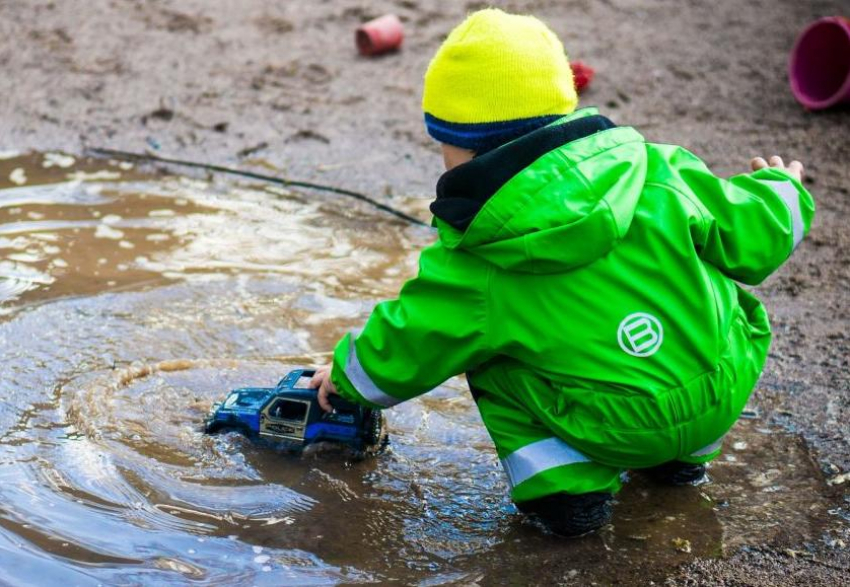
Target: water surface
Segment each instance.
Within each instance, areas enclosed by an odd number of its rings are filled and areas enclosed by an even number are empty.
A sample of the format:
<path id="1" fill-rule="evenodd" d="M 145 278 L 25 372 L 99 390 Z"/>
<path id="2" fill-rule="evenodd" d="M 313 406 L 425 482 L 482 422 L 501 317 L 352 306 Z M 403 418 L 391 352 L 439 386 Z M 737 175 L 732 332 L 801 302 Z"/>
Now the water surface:
<path id="1" fill-rule="evenodd" d="M 369 583 L 444 584 L 612 583 L 642 581 L 697 556 L 717 556 L 730 548 L 786 537 L 800 540 L 817 535 L 828 503 L 804 446 L 792 435 L 765 427 L 759 419 L 742 421 L 733 432 L 725 454 L 711 470 L 712 484 L 682 489 L 657 488 L 635 473 L 619 498 L 613 524 L 596 535 L 570 542 L 550 537 L 515 511 L 494 450 L 461 380 L 451 380 L 432 393 L 387 411 L 390 447 L 378 457 L 357 462 L 343 451 L 321 447 L 298 458 L 255 445 L 237 435 L 204 436 L 200 425 L 210 405 L 235 386 L 271 386 L 292 367 L 325 364 L 338 337 L 362 324 L 375 302 L 392 296 L 416 268 L 417 250 L 435 238 L 430 233 L 344 199 L 253 185 L 145 174 L 118 162 L 76 160 L 61 154 L 34 154 L 0 161 L 0 321 L 0 583 L 49 585 L 142 584 L 300 585 Z"/>

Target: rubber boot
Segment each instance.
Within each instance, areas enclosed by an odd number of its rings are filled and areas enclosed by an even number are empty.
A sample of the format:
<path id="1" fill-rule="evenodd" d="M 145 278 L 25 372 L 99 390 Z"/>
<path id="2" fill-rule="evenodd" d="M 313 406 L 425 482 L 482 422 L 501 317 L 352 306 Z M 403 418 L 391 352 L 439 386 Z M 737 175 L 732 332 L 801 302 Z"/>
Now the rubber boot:
<path id="1" fill-rule="evenodd" d="M 592 493 L 573 495 L 561 492 L 517 504 L 518 509 L 524 513 L 535 516 L 542 521 L 547 528 L 556 534 L 567 537 L 577 537 L 597 530 L 608 523 L 611 519 L 613 496 L 609 493 Z"/>
<path id="2" fill-rule="evenodd" d="M 671 461 L 644 471 L 656 482 L 668 485 L 677 486 L 698 485 L 705 481 L 706 475 L 706 464 L 694 464 L 677 461 Z"/>

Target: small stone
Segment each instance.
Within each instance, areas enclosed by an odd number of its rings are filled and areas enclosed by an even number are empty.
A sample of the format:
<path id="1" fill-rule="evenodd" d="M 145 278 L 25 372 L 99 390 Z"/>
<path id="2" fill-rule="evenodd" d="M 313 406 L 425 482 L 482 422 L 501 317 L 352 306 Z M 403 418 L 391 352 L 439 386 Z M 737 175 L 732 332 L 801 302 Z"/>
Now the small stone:
<path id="1" fill-rule="evenodd" d="M 850 472 L 837 475 L 827 480 L 827 485 L 832 486 L 839 485 L 844 483 L 850 480 Z"/>
<path id="2" fill-rule="evenodd" d="M 9 180 L 13 183 L 17 185 L 24 185 L 27 181 L 27 177 L 24 168 L 16 168 L 9 174 Z"/>
<path id="3" fill-rule="evenodd" d="M 55 167 L 66 168 L 70 167 L 75 164 L 75 159 L 73 156 L 65 155 L 61 153 L 46 153 L 43 158 L 42 166 L 45 168 Z"/>

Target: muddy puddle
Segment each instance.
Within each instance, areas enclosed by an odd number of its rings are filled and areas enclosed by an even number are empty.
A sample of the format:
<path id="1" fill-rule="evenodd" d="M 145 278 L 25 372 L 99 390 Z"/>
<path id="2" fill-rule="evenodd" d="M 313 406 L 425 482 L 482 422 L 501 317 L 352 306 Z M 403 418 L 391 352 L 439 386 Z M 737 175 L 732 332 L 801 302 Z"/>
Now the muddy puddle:
<path id="1" fill-rule="evenodd" d="M 823 495 L 820 477 L 799 439 L 754 419 L 742 420 L 728 438 L 726 453 L 710 468 L 711 484 L 681 490 L 658 487 L 634 473 L 620 496 L 613 524 L 597 535 L 569 542 L 548 537 L 514 510 L 491 443 L 460 380 L 387 412 L 391 442 L 385 454 L 359 462 L 335 449 L 317 449 L 299 458 L 256 446 L 236 434 L 205 436 L 200 426 L 209 406 L 234 386 L 271 386 L 291 367 L 326 363 L 333 343 L 348 329 L 359 327 L 376 301 L 394 295 L 406 276 L 415 273 L 416 250 L 434 238 L 427 229 L 412 227 L 344 199 L 257 186 L 144 174 L 120 162 L 76 160 L 57 153 L 0 159 L 0 421 L 0 584 L 155 584 L 300 585 L 368 583 L 439 584 L 618 583 L 645 581 L 695 557 L 712 557 L 741 546 L 818 538 L 830 502 Z"/>

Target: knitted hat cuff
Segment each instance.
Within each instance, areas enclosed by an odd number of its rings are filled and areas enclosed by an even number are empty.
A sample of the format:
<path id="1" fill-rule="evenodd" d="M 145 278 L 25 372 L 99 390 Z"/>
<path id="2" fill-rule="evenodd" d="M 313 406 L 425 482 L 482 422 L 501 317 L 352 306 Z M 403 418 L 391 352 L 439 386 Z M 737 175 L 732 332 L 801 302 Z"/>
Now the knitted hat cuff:
<path id="1" fill-rule="evenodd" d="M 428 113 L 424 113 L 425 123 L 428 133 L 435 139 L 440 142 L 475 151 L 478 154 L 491 150 L 527 133 L 547 125 L 564 116 L 560 114 L 496 122 L 478 123 L 454 123 L 442 120 Z"/>

